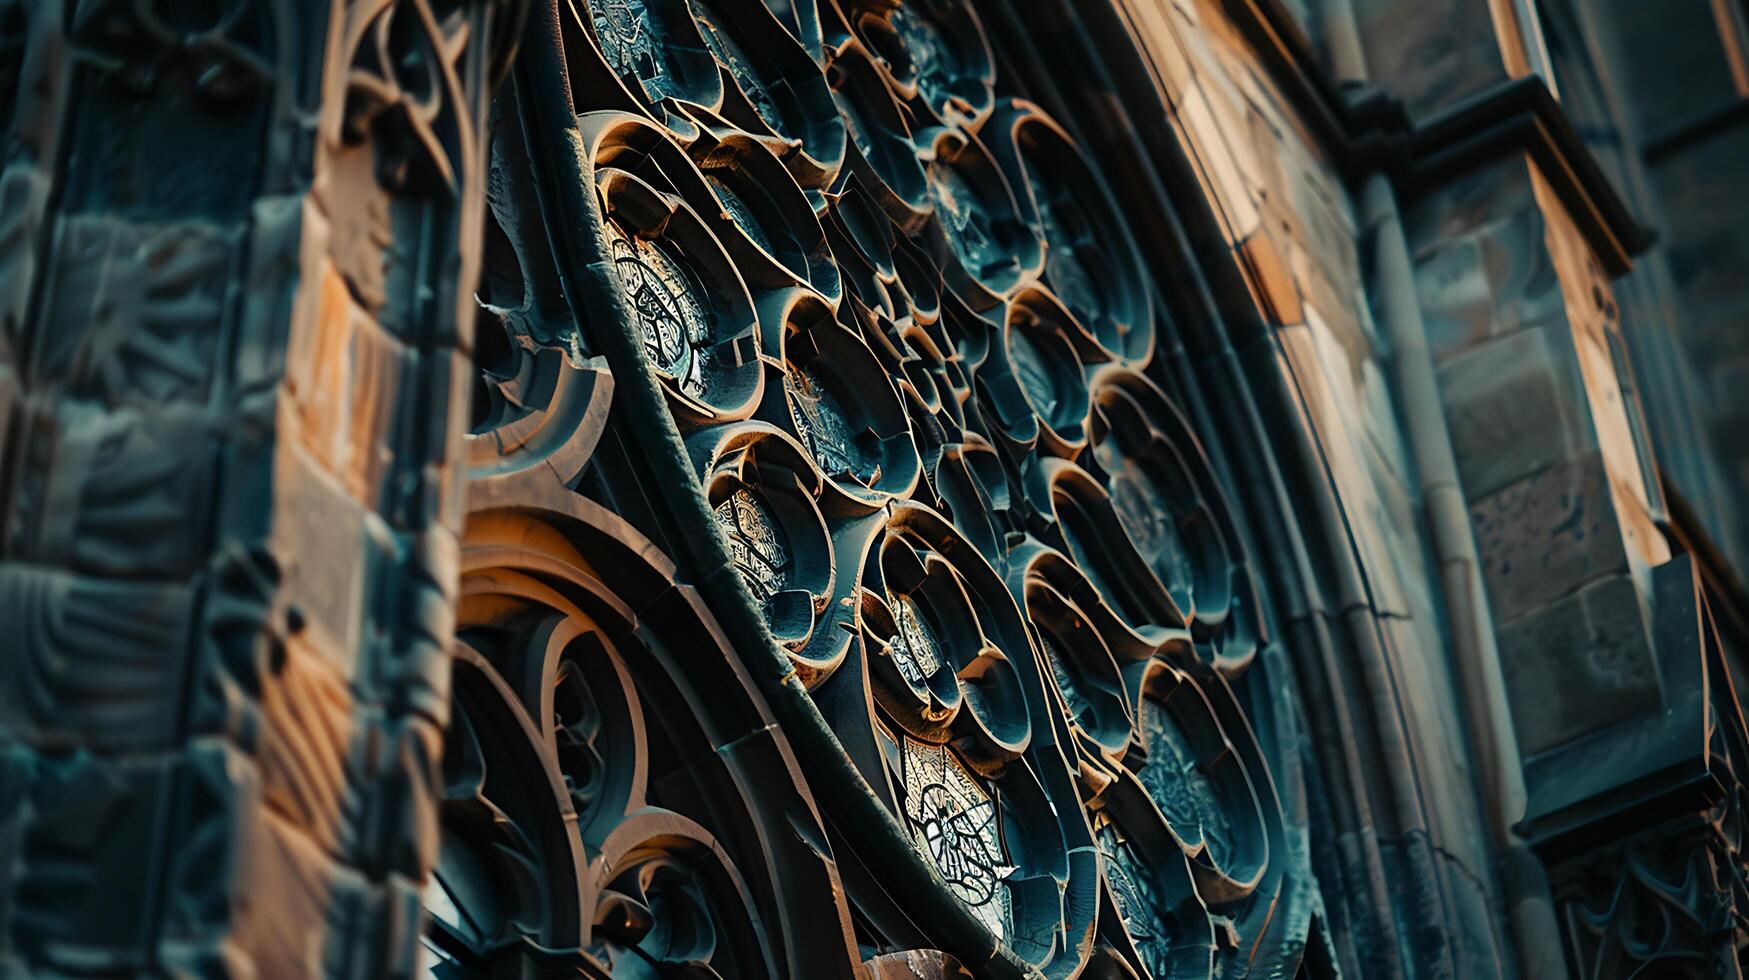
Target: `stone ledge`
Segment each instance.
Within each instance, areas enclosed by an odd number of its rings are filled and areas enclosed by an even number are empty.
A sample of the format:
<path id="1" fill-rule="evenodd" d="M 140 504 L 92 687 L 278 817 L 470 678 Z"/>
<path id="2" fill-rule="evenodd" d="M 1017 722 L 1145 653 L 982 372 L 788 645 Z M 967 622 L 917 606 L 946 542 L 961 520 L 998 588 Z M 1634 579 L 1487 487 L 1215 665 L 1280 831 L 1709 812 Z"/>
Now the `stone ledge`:
<path id="1" fill-rule="evenodd" d="M 1631 257 L 1651 245 L 1651 235 L 1635 219 L 1540 76 L 1530 75 L 1500 83 L 1426 119 L 1412 120 L 1399 99 L 1369 88 L 1342 89 L 1318 63 L 1309 39 L 1278 0 L 1222 0 L 1227 11 L 1279 85 L 1286 100 L 1303 119 L 1343 173 L 1352 179 L 1377 170 L 1391 175 L 1401 190 L 1413 195 L 1489 160 L 1516 153 L 1528 153 L 1538 164 L 1611 275 L 1623 275 L 1631 268 Z"/>

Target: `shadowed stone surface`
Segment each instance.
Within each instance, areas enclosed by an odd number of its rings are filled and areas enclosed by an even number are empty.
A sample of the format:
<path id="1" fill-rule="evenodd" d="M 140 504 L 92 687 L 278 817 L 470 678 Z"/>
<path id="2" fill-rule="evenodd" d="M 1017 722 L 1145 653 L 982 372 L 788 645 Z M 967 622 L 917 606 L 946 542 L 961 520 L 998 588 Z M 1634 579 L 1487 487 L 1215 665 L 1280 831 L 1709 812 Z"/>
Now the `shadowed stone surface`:
<path id="1" fill-rule="evenodd" d="M 1561 462 L 1592 454 L 1597 446 L 1567 324 L 1559 322 L 1528 328 L 1449 358 L 1440 366 L 1439 379 L 1465 495 L 1474 501 L 1486 500 L 1505 486 Z"/>
<path id="2" fill-rule="evenodd" d="M 1741 11 L 1511 0 L 333 0 L 0 0 L 0 623 L 13 647 L 0 661 L 0 974 L 488 978 L 1429 977 L 1740 975 L 1749 929 L 1742 836 L 1741 593 L 1700 530 L 1732 527 L 1735 503 L 1666 507 L 1666 487 L 1738 484 L 1739 285 L 1733 159 L 1744 81 Z M 1637 234 L 1627 213 L 1671 222 L 1651 271 L 1615 286 Z M 1676 482 L 1659 471 L 1666 432 L 1682 436 Z M 1640 326 L 1685 307 L 1648 346 Z"/>
<path id="3" fill-rule="evenodd" d="M 1624 575 L 1612 575 L 1585 586 L 1569 596 L 1541 606 L 1501 629 L 1500 654 L 1510 674 L 1513 715 L 1525 755 L 1534 755 L 1589 734 L 1605 730 L 1611 723 L 1659 708 L 1659 684 L 1650 637 L 1643 624 L 1643 603 L 1631 579 Z"/>

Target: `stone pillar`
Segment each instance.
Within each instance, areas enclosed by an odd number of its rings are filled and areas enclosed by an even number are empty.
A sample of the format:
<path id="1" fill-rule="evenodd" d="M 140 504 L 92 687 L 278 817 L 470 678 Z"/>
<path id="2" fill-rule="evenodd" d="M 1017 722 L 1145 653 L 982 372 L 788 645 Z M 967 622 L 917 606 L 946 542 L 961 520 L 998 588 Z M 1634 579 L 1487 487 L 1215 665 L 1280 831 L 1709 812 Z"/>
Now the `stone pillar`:
<path id="1" fill-rule="evenodd" d="M 1622 401 L 1611 351 L 1617 311 L 1597 263 L 1532 164 L 1515 157 L 1429 195 L 1415 204 L 1409 218 L 1418 289 L 1504 664 L 1520 750 L 1529 757 L 1574 741 L 1613 721 L 1657 707 L 1659 690 L 1649 630 L 1650 569 L 1668 559 L 1668 548 L 1649 518 L 1644 474 Z"/>
<path id="2" fill-rule="evenodd" d="M 436 848 L 434 782 L 447 695 L 469 339 L 483 183 L 479 147 L 495 17 L 486 0 L 203 0 L 55 3 L 0 4 L 4 50 L 24 52 L 18 73 L 0 79 L 0 519 L 0 614 L 8 649 L 0 664 L 0 971 L 54 973 L 396 977 L 412 972 L 419 944 L 419 896 Z"/>
<path id="3" fill-rule="evenodd" d="M 1573 885 L 1575 869 L 1673 812 L 1701 813 L 1711 805 L 1697 786 L 1707 778 L 1709 692 L 1691 565 L 1674 559 L 1658 526 L 1657 477 L 1635 432 L 1620 377 L 1626 370 L 1616 304 L 1597 257 L 1533 162 L 1515 155 L 1423 195 L 1409 210 L 1408 226 L 1422 311 L 1484 580 L 1526 784 L 1526 811 L 1519 827 L 1549 868 L 1573 966 L 1589 977 L 1597 961 L 1584 924 L 1613 893 Z"/>

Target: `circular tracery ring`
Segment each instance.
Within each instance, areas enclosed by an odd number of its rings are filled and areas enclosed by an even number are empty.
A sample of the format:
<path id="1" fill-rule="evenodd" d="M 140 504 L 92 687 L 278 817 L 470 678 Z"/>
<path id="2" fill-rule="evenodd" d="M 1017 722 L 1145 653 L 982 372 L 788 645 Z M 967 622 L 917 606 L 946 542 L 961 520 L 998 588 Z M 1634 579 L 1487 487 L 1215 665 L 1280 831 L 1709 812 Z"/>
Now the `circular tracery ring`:
<path id="1" fill-rule="evenodd" d="M 476 522 L 452 751 L 459 829 L 514 810 L 543 829 L 506 845 L 552 884 L 499 901 L 493 944 L 473 935 L 456 950 L 577 944 L 593 970 L 701 961 L 722 975 L 843 975 L 849 962 L 795 964 L 774 952 L 798 914 L 773 875 L 815 861 L 803 892 L 843 873 L 848 896 L 811 892 L 814 910 L 872 962 L 893 949 L 935 947 L 990 975 L 1198 975 L 1224 955 L 1260 956 L 1287 853 L 1268 764 L 1227 681 L 1249 665 L 1261 630 L 1239 537 L 1213 469 L 1156 379 L 1155 296 L 1113 193 L 1070 129 L 1007 89 L 971 2 L 563 0 L 559 49 L 530 44 L 517 125 L 535 151 L 494 187 L 494 209 L 519 261 L 494 281 L 513 354 L 481 358 L 488 395 L 474 447 L 484 489 Z M 739 736 L 802 759 L 757 774 L 783 783 L 782 801 L 766 804 L 734 766 Z M 542 467 L 543 424 L 577 431 L 565 466 Z M 594 383 L 545 388 L 542 349 Z M 483 545 L 532 512 L 545 529 L 497 552 Z M 705 734 L 726 709 L 746 724 L 763 717 L 762 697 L 782 726 Z M 573 908 L 590 921 L 570 934 L 553 926 Z M 830 814 L 831 836 L 811 820 L 810 796 Z M 540 662 L 526 690 L 516 664 Z M 555 294 L 574 322 L 554 323 Z"/>

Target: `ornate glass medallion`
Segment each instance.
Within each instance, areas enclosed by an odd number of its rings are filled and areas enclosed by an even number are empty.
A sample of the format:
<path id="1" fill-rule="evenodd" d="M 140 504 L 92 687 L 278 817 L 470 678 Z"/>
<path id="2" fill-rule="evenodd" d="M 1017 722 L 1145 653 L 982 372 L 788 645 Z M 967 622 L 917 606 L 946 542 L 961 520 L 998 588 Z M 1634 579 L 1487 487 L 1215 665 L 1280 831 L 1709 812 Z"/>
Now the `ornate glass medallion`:
<path id="1" fill-rule="evenodd" d="M 1107 454 L 1111 496 L 1117 518 L 1141 555 L 1169 586 L 1180 605 L 1188 608 L 1191 585 L 1196 579 L 1196 570 L 1190 555 L 1181 538 L 1171 503 L 1155 490 L 1152 479 L 1142 471 L 1134 460 L 1112 452 Z"/>
<path id="2" fill-rule="evenodd" d="M 1010 337 L 1009 354 L 1017 379 L 1040 417 L 1048 423 L 1059 415 L 1062 398 L 1060 389 L 1062 385 L 1051 366 L 1050 358 L 1029 330 L 1021 329 L 1013 332 Z"/>
<path id="3" fill-rule="evenodd" d="M 704 344 L 709 340 L 710 316 L 683 266 L 658 243 L 648 239 L 626 235 L 616 224 L 607 225 L 619 285 L 626 303 L 642 331 L 645 352 L 656 369 L 674 379 L 685 394 L 700 396 L 706 390 Z"/>
<path id="4" fill-rule="evenodd" d="M 1149 754 L 1139 778 L 1177 833 L 1193 847 L 1199 840 L 1206 845 L 1211 859 L 1220 865 L 1231 851 L 1231 824 L 1211 781 L 1198 764 L 1193 751 L 1165 706 L 1150 698 L 1143 701 L 1139 724 Z"/>
<path id="5" fill-rule="evenodd" d="M 715 508 L 714 513 L 728 540 L 731 559 L 757 600 L 763 603 L 785 588 L 790 560 L 782 529 L 768 507 L 746 488 L 736 490 Z"/>
<path id="6" fill-rule="evenodd" d="M 784 256 L 757 216 L 753 208 L 729 182 L 709 171 L 703 174 L 725 211 L 735 223 L 756 245 L 775 256 Z"/>
<path id="7" fill-rule="evenodd" d="M 877 466 L 857 443 L 850 423 L 836 396 L 810 371 L 792 364 L 784 379 L 790 398 L 791 414 L 803 442 L 823 472 L 829 475 L 848 473 L 861 480 L 868 481 L 874 476 Z"/>
<path id="8" fill-rule="evenodd" d="M 650 83 L 662 75 L 662 64 L 652 55 L 655 45 L 650 14 L 642 0 L 595 0 L 590 6 L 599 42 L 610 66 L 621 76 L 638 76 Z"/>
<path id="9" fill-rule="evenodd" d="M 903 677 L 910 683 L 920 686 L 924 685 L 928 676 L 938 670 L 941 662 L 934 636 L 915 601 L 908 596 L 894 598 L 889 592 L 889 601 L 898 631 L 890 647 L 891 653 Z"/>
<path id="10" fill-rule="evenodd" d="M 1011 905 L 1005 881 L 1016 869 L 1006 861 L 996 803 L 973 776 L 946 747 L 929 745 L 904 737 L 902 762 L 903 810 L 915 838 L 953 892 L 999 937 L 1007 937 L 1011 920 Z"/>
<path id="11" fill-rule="evenodd" d="M 975 277 L 1011 271 L 1016 265 L 1015 259 L 999 244 L 991 222 L 989 207 L 981 200 L 966 178 L 950 166 L 934 166 L 928 170 L 930 192 L 940 221 L 949 243 L 965 268 Z"/>
<path id="12" fill-rule="evenodd" d="M 1157 893 L 1154 870 L 1135 852 L 1130 841 L 1109 817 L 1102 814 L 1095 817 L 1097 846 L 1104 860 L 1106 876 L 1119 914 L 1141 957 L 1148 976 L 1167 977 L 1172 975 L 1171 952 L 1175 937 L 1167 915 L 1161 911 L 1166 904 Z"/>
<path id="13" fill-rule="evenodd" d="M 1096 720 L 1092 718 L 1093 710 L 1075 677 L 1066 653 L 1061 647 L 1060 642 L 1049 631 L 1041 630 L 1040 638 L 1054 681 L 1064 697 L 1071 716 L 1086 729 L 1095 730 Z"/>
<path id="14" fill-rule="evenodd" d="M 1101 284 L 1083 257 L 1083 250 L 1092 246 L 1092 236 L 1088 228 L 1089 220 L 1067 188 L 1057 187 L 1053 196 L 1039 201 L 1038 215 L 1047 243 L 1045 274 L 1056 294 L 1074 314 L 1093 326 L 1106 314 Z M 1045 190 L 1034 184 L 1034 194 L 1043 197 Z"/>

